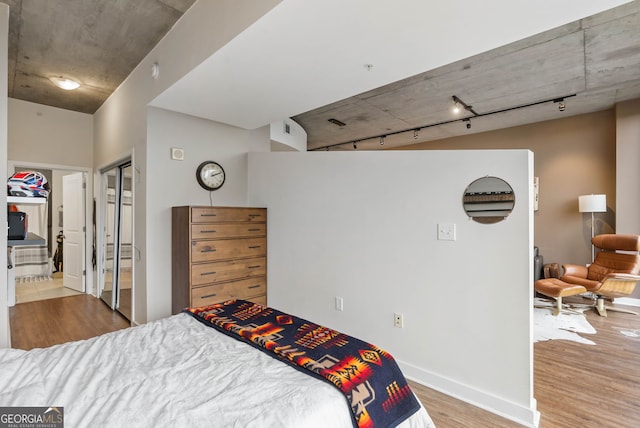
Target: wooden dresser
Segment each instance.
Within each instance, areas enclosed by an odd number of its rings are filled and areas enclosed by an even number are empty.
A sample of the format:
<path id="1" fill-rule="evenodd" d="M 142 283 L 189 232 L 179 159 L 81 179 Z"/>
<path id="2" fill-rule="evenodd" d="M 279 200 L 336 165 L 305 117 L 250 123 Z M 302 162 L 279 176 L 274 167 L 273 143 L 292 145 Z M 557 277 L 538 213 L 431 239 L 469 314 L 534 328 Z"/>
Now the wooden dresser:
<path id="1" fill-rule="evenodd" d="M 186 307 L 197 307 L 236 298 L 243 299 L 266 304 L 267 241 L 266 232 L 267 208 L 253 208 L 182 206 L 172 208 L 172 313 L 177 313 Z"/>

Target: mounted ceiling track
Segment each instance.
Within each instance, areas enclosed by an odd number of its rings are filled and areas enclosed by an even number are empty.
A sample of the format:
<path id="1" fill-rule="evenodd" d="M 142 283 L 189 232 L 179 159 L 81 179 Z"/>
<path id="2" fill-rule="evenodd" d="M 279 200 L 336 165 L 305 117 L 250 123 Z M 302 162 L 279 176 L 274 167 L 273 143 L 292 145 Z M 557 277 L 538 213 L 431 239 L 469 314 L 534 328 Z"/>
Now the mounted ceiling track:
<path id="1" fill-rule="evenodd" d="M 563 96 L 511 107 L 484 113 L 478 113 L 472 109 L 472 107 L 468 105 L 454 95 L 452 99 L 461 105 L 465 110 L 470 112 L 472 116 L 444 121 L 382 134 L 370 136 L 364 138 L 318 147 L 309 151 L 317 151 L 322 150 L 329 151 L 331 148 L 346 145 L 352 145 L 355 149 L 358 143 L 370 140 L 378 140 L 382 146 L 387 136 L 413 132 L 413 138 L 416 139 L 420 130 L 452 123 L 457 122 L 463 122 L 469 130 L 471 127 L 471 119 L 475 119 L 483 117 L 534 106 L 552 102 L 559 103 L 559 110 L 564 112 L 565 106 L 564 100 L 575 96 L 578 94 L 572 94 Z"/>

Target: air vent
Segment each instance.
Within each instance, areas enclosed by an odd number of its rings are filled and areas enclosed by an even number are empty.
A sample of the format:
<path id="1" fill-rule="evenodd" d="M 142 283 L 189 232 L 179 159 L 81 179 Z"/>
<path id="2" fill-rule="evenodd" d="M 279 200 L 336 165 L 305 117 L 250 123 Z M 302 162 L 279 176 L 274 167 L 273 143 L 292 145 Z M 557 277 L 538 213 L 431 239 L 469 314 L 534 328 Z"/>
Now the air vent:
<path id="1" fill-rule="evenodd" d="M 343 127 L 347 125 L 343 122 L 334 118 L 329 118 L 328 121 L 340 127 Z"/>

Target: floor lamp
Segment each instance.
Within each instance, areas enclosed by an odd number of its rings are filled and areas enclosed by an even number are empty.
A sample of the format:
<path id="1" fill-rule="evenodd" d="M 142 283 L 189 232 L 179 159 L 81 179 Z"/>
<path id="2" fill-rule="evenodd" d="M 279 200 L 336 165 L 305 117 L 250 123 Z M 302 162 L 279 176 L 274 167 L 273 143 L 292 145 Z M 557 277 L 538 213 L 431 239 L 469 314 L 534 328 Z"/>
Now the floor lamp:
<path id="1" fill-rule="evenodd" d="M 590 195 L 585 195 L 579 196 L 579 212 L 591 213 L 591 238 L 593 238 L 595 230 L 594 215 L 595 212 L 607 212 L 606 199 L 606 194 L 592 194 Z M 591 261 L 592 263 L 595 257 L 593 244 L 591 244 Z"/>

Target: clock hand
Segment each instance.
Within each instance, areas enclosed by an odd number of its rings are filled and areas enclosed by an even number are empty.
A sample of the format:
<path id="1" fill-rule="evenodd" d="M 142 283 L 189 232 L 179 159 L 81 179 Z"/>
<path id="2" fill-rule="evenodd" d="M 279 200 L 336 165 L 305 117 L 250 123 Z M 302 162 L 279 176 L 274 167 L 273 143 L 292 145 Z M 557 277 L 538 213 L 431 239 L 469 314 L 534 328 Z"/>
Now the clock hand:
<path id="1" fill-rule="evenodd" d="M 222 174 L 222 172 L 216 172 L 218 173 L 214 173 L 209 176 L 211 177 Z"/>

